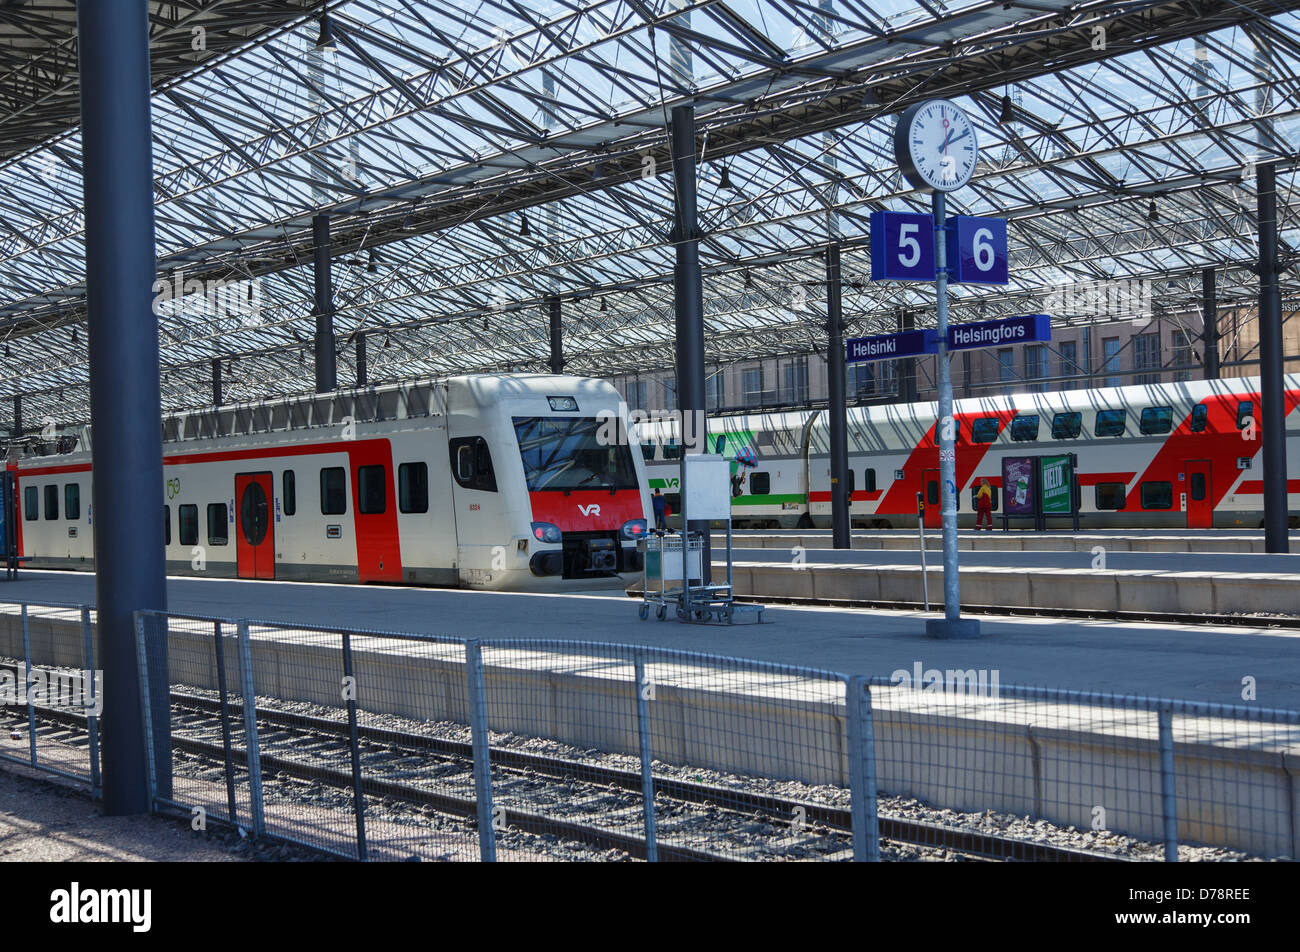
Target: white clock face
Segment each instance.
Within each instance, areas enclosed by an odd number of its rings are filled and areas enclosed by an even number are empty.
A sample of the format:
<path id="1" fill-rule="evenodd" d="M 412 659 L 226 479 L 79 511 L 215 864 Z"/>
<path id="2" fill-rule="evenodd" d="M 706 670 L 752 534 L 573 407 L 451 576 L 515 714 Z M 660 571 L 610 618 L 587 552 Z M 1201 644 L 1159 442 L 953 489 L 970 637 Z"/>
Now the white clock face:
<path id="1" fill-rule="evenodd" d="M 945 192 L 957 189 L 968 183 L 974 172 L 978 155 L 978 148 L 975 129 L 966 114 L 952 103 L 944 100 L 934 100 L 924 104 L 915 112 L 907 132 L 907 147 L 916 173 L 930 188 Z"/>

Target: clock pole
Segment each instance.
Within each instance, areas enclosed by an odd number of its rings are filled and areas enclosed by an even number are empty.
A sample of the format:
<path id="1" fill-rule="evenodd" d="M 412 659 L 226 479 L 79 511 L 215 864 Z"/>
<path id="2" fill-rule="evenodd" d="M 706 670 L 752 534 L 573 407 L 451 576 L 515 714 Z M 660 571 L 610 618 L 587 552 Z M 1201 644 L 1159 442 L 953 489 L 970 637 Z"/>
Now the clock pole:
<path id="1" fill-rule="evenodd" d="M 960 584 L 958 571 L 957 520 L 958 490 L 956 480 L 955 453 L 955 422 L 953 414 L 953 398 L 947 341 L 948 329 L 948 287 L 946 228 L 946 192 L 937 189 L 932 193 L 935 234 L 937 321 L 938 418 L 936 424 L 940 458 L 939 467 L 941 490 L 942 543 L 944 590 L 944 620 L 927 620 L 927 636 L 935 638 L 978 638 L 980 626 L 978 620 L 962 619 L 960 615 Z"/>

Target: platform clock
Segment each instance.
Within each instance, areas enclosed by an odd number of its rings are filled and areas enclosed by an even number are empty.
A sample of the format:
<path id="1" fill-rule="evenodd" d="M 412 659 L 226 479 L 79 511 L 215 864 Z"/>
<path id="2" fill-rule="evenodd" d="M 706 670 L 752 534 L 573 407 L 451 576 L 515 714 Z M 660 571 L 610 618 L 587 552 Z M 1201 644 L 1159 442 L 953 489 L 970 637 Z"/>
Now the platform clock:
<path id="1" fill-rule="evenodd" d="M 968 116 L 952 102 L 938 98 L 915 104 L 904 111 L 897 124 L 894 140 L 895 157 L 901 172 L 914 187 L 926 191 L 951 192 L 966 185 L 972 177 L 978 157 L 978 145 L 975 128 Z"/>

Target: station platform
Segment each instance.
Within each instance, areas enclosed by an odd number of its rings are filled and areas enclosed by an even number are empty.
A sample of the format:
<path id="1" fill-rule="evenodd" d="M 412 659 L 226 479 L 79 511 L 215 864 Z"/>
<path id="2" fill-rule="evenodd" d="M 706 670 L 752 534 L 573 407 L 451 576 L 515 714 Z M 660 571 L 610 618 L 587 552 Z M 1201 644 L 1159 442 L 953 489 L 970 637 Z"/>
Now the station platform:
<path id="1" fill-rule="evenodd" d="M 1039 532 L 1020 530 L 1002 531 L 996 520 L 994 532 L 961 529 L 958 535 L 958 547 L 964 551 L 1041 551 L 1090 552 L 1095 546 L 1102 546 L 1109 552 L 1223 552 L 1264 553 L 1263 530 L 1224 529 L 1186 530 L 1180 531 L 1165 529 L 1084 530 L 1077 534 L 1058 530 Z M 831 530 L 739 530 L 733 533 L 734 546 L 748 548 L 790 548 L 798 544 L 807 549 L 832 549 Z M 854 530 L 851 535 L 852 548 L 856 550 L 917 550 L 919 546 L 918 532 L 914 529 Z M 927 529 L 926 549 L 941 550 L 942 540 L 939 529 Z M 1300 533 L 1291 535 L 1291 552 L 1300 552 Z M 713 541 L 716 546 L 725 545 L 725 536 L 714 531 Z"/>
<path id="2" fill-rule="evenodd" d="M 553 639 L 571 644 L 485 644 L 483 656 L 491 729 L 613 754 L 636 755 L 634 669 L 628 658 L 598 646 L 609 642 L 669 648 L 890 678 L 897 670 L 956 669 L 996 673 L 1002 692 L 991 697 L 934 695 L 896 687 L 872 688 L 880 788 L 942 809 L 1041 817 L 1061 826 L 1085 827 L 1097 802 L 1106 802 L 1110 827 L 1152 843 L 1161 839 L 1158 724 L 1150 709 L 1015 695 L 1015 684 L 1243 705 L 1243 679 L 1254 679 L 1253 708 L 1300 709 L 1300 631 L 985 616 L 979 641 L 936 642 L 924 637 L 925 613 L 769 606 L 760 625 L 699 625 L 637 620 L 637 602 L 619 593 L 543 595 L 388 587 L 174 578 L 167 583 L 170 612 L 250 619 L 252 675 L 259 695 L 337 708 L 340 641 L 323 629 L 340 626 L 483 639 Z M 814 675 L 797 677 L 694 656 L 671 656 L 647 663 L 646 676 L 657 686 L 652 756 L 661 763 L 843 787 L 846 783 L 844 683 Z M 1173 737 L 1183 841 L 1265 857 L 1300 856 L 1300 727 L 1293 718 L 1177 717 Z M 367 678 L 366 712 L 466 724 L 464 646 L 361 636 L 351 642 L 357 671 L 384 674 Z M 1 598 L 94 604 L 92 575 L 30 571 L 0 590 Z M 169 654 L 187 684 L 210 691 L 217 685 L 210 632 L 181 622 L 169 632 Z M 56 657 L 60 643 L 79 651 L 79 619 L 76 610 L 34 608 L 31 640 L 36 663 L 74 664 Z M 16 606 L 0 604 L 0 655 L 22 653 Z"/>
<path id="3" fill-rule="evenodd" d="M 1096 555 L 1093 551 L 963 551 L 959 560 L 962 606 L 1092 613 L 1117 616 L 1142 613 L 1175 616 L 1269 616 L 1293 619 L 1300 616 L 1300 555 L 1272 555 L 1248 553 L 1134 552 L 1106 550 Z M 803 550 L 791 549 L 733 549 L 733 581 L 737 594 L 758 597 L 920 605 L 925 597 L 919 550 Z M 941 553 L 927 553 L 926 573 L 931 601 L 942 598 L 943 575 Z M 715 576 L 725 569 L 715 556 Z"/>
<path id="4" fill-rule="evenodd" d="M 1260 706 L 1300 709 L 1300 629 L 1167 624 L 981 615 L 981 639 L 969 641 L 934 641 L 924 635 L 926 612 L 773 605 L 764 610 L 763 625 L 686 625 L 675 622 L 637 621 L 637 601 L 618 592 L 583 595 L 513 594 L 382 586 L 171 578 L 168 583 L 169 611 L 257 619 L 301 626 L 338 626 L 474 638 L 540 638 L 649 645 L 824 668 L 845 673 L 886 676 L 921 661 L 926 667 L 998 669 L 1002 684 L 1020 684 L 1240 704 L 1243 678 L 1254 677 Z M 94 604 L 94 577 L 90 574 L 30 571 L 0 587 L 0 600 Z"/>

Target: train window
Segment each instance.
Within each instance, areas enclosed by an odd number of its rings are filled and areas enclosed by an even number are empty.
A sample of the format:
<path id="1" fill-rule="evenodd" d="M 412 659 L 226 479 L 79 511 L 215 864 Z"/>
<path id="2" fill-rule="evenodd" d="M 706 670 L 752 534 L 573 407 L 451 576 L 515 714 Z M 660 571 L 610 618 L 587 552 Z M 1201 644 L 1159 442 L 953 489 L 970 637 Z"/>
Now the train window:
<path id="1" fill-rule="evenodd" d="M 39 496 L 37 488 L 33 486 L 25 487 L 24 494 L 24 513 L 26 521 L 33 521 L 39 518 Z"/>
<path id="2" fill-rule="evenodd" d="M 44 486 L 44 518 L 47 520 L 57 520 L 59 507 L 58 496 L 58 486 L 53 484 Z"/>
<path id="3" fill-rule="evenodd" d="M 1254 417 L 1253 410 L 1253 401 L 1242 401 L 1238 403 L 1237 410 L 1236 426 L 1238 430 L 1242 430 L 1252 423 Z"/>
<path id="4" fill-rule="evenodd" d="M 1117 410 L 1097 410 L 1094 426 L 1094 436 L 1099 437 L 1116 437 L 1124 435 L 1126 427 L 1126 410 L 1121 409 Z"/>
<path id="5" fill-rule="evenodd" d="M 1017 442 L 1034 441 L 1038 439 L 1040 424 L 1040 417 L 1036 415 L 1021 414 L 1016 416 L 1012 422 L 1010 434 L 1010 439 Z"/>
<path id="6" fill-rule="evenodd" d="M 1051 436 L 1053 440 L 1076 439 L 1081 435 L 1082 412 L 1060 412 L 1053 415 Z"/>
<path id="7" fill-rule="evenodd" d="M 864 490 L 868 492 L 873 492 L 877 490 L 876 471 L 874 468 L 866 468 L 864 471 Z"/>
<path id="8" fill-rule="evenodd" d="M 212 503 L 207 506 L 206 513 L 207 517 L 207 536 L 209 545 L 220 546 L 228 544 L 228 509 L 226 503 Z"/>
<path id="9" fill-rule="evenodd" d="M 666 506 L 670 514 L 681 511 L 681 497 L 680 493 L 665 493 L 666 502 Z"/>
<path id="10" fill-rule="evenodd" d="M 292 516 L 296 514 L 296 476 L 293 470 L 285 470 L 282 476 L 282 507 L 284 516 Z"/>
<path id="11" fill-rule="evenodd" d="M 664 444 L 663 449 L 663 458 L 666 460 L 675 460 L 681 458 L 682 446 L 674 441 L 671 441 Z"/>
<path id="12" fill-rule="evenodd" d="M 990 483 L 991 501 L 991 509 L 996 512 L 999 508 L 999 489 Z M 970 503 L 972 510 L 977 510 L 977 497 L 979 489 L 979 484 L 977 483 L 970 486 Z"/>
<path id="13" fill-rule="evenodd" d="M 1172 431 L 1173 407 L 1164 407 L 1147 407 L 1143 409 L 1140 418 L 1140 432 L 1144 435 L 1151 435 L 1166 434 Z"/>
<path id="14" fill-rule="evenodd" d="M 999 421 L 997 417 L 982 417 L 974 421 L 972 428 L 972 442 L 976 444 L 993 443 L 997 438 L 999 430 Z"/>
<path id="15" fill-rule="evenodd" d="M 766 472 L 755 472 L 750 475 L 749 484 L 749 490 L 751 495 L 766 495 L 770 494 L 770 474 Z"/>
<path id="16" fill-rule="evenodd" d="M 64 502 L 65 518 L 69 520 L 78 520 L 80 516 L 80 511 L 79 492 L 80 488 L 78 484 L 65 484 L 64 489 Z"/>
<path id="17" fill-rule="evenodd" d="M 493 492 L 498 491 L 490 452 L 486 441 L 481 437 L 469 437 L 449 440 L 453 474 L 459 484 L 466 488 Z"/>
<path id="18" fill-rule="evenodd" d="M 1207 484 L 1206 475 L 1201 472 L 1195 472 L 1190 474 L 1188 482 L 1189 498 L 1194 501 L 1203 501 L 1206 497 L 1206 488 Z"/>
<path id="19" fill-rule="evenodd" d="M 183 504 L 178 507 L 178 527 L 180 544 L 184 546 L 193 546 L 198 544 L 198 521 L 197 504 Z"/>
<path id="20" fill-rule="evenodd" d="M 514 417 L 513 422 L 528 492 L 555 491 L 636 489 L 638 484 L 632 455 L 627 444 L 605 438 L 597 420 L 592 418 Z"/>
<path id="21" fill-rule="evenodd" d="M 1099 510 L 1119 510 L 1125 508 L 1126 490 L 1126 484 L 1118 482 L 1104 482 L 1095 484 L 1095 507 Z"/>
<path id="22" fill-rule="evenodd" d="M 1190 432 L 1195 433 L 1203 432 L 1206 428 L 1208 420 L 1208 406 L 1204 404 L 1198 404 L 1193 409 L 1190 422 Z"/>
<path id="23" fill-rule="evenodd" d="M 656 443 L 652 442 L 644 442 L 640 444 L 643 460 L 650 461 L 654 459 Z"/>
<path id="24" fill-rule="evenodd" d="M 172 542 L 171 522 L 170 521 L 171 515 L 170 510 L 170 506 L 165 504 L 164 511 L 165 545 L 170 546 Z"/>
<path id="25" fill-rule="evenodd" d="M 359 494 L 358 507 L 361 514 L 380 514 L 386 511 L 386 468 L 382 465 L 359 466 L 358 473 L 358 484 Z"/>
<path id="26" fill-rule="evenodd" d="M 928 480 L 926 486 L 926 505 L 940 505 L 940 492 L 938 480 Z"/>
<path id="27" fill-rule="evenodd" d="M 343 467 L 331 467 L 320 469 L 320 509 L 322 514 L 329 515 L 336 515 L 345 514 L 347 510 L 346 475 Z"/>
<path id="28" fill-rule="evenodd" d="M 1152 481 L 1150 482 L 1142 482 L 1140 487 L 1141 497 L 1141 504 L 1143 509 L 1171 509 L 1173 504 L 1173 492 L 1172 483 L 1167 481 Z"/>
<path id="29" fill-rule="evenodd" d="M 399 467 L 399 510 L 404 513 L 424 513 L 428 511 L 428 466 L 425 462 L 403 463 Z"/>

